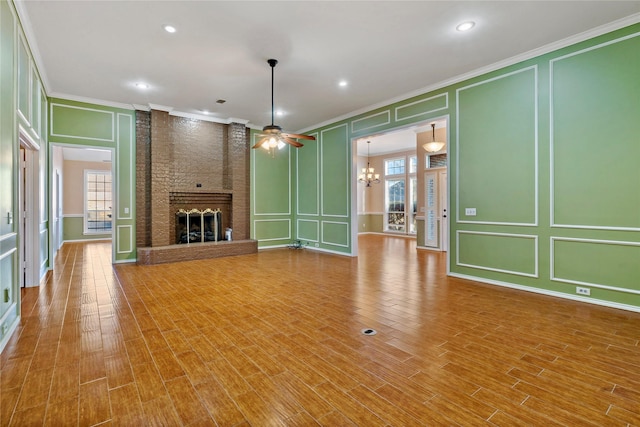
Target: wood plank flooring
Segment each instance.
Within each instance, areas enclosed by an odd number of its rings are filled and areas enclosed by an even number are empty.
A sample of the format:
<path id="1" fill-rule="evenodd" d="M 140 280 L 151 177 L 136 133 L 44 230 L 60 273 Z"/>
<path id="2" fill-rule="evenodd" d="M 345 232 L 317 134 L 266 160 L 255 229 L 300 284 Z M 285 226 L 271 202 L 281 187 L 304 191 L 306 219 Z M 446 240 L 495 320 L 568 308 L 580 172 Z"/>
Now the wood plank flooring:
<path id="1" fill-rule="evenodd" d="M 150 425 L 167 426 L 309 426 L 518 425 L 619 426 L 640 425 L 640 314 L 600 307 L 445 277 L 445 254 L 415 250 L 414 240 L 365 234 L 359 238 L 360 257 L 352 258 L 298 250 L 271 250 L 252 255 L 152 266 L 110 265 L 110 243 L 67 243 L 57 256 L 54 272 L 43 287 L 23 290 L 21 325 L 0 357 L 0 426 Z M 375 328 L 377 335 L 363 336 L 363 328 Z"/>

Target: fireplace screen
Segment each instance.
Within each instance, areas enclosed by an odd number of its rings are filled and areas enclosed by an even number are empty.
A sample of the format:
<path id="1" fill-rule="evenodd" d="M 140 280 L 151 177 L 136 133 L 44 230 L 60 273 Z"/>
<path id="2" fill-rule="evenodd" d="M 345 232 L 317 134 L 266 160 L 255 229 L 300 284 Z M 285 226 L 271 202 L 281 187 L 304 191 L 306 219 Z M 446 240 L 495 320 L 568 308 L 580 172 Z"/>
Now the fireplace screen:
<path id="1" fill-rule="evenodd" d="M 202 211 L 194 209 L 188 211 L 181 209 L 176 213 L 176 244 L 215 241 L 219 241 L 225 239 L 222 231 L 222 213 L 219 209 L 213 210 L 208 208 Z"/>

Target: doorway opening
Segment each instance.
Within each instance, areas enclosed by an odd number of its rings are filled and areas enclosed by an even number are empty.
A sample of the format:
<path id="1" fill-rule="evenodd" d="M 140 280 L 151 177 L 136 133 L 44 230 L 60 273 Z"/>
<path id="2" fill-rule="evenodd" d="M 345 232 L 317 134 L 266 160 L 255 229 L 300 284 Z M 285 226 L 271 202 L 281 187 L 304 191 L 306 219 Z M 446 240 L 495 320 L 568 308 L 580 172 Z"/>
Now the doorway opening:
<path id="1" fill-rule="evenodd" d="M 19 239 L 19 254 L 18 258 L 19 266 L 19 287 L 31 287 L 39 285 L 42 260 L 40 256 L 41 250 L 40 236 L 41 222 L 41 201 L 40 194 L 45 190 L 40 185 L 39 173 L 40 169 L 40 147 L 23 128 L 19 126 L 19 161 L 18 200 L 18 219 L 19 235 L 23 237 Z"/>
<path id="2" fill-rule="evenodd" d="M 357 235 L 365 233 L 396 235 L 416 239 L 417 248 L 444 251 L 448 250 L 448 185 L 447 181 L 449 132 L 447 115 L 402 128 L 358 138 L 353 141 L 352 227 L 352 242 L 357 242 Z M 435 140 L 445 143 L 434 152 L 432 147 Z M 355 244 L 351 255 L 357 255 L 357 245 Z"/>
<path id="3" fill-rule="evenodd" d="M 51 229 L 52 253 L 50 259 L 54 260 L 57 252 L 65 242 L 75 242 L 97 240 L 112 240 L 115 228 L 113 212 L 116 212 L 115 202 L 116 198 L 114 180 L 113 149 L 107 148 L 61 144 L 52 144 L 51 153 L 51 214 L 53 225 Z M 112 244 L 112 261 L 116 259 Z"/>

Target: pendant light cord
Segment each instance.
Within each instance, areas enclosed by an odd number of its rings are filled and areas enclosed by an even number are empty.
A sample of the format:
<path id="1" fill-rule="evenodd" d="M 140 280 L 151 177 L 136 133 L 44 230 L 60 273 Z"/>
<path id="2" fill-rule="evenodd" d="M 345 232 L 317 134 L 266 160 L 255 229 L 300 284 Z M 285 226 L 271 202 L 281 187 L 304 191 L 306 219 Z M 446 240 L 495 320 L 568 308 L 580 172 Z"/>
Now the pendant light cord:
<path id="1" fill-rule="evenodd" d="M 271 126 L 274 127 L 274 108 L 275 104 L 274 103 L 274 69 L 276 65 L 279 62 L 275 59 L 268 59 L 267 61 L 268 63 L 271 67 L 272 72 L 271 73 L 271 120 Z"/>
<path id="2" fill-rule="evenodd" d="M 274 126 L 274 71 L 275 65 L 270 63 L 272 71 L 271 82 L 271 120 L 271 126 Z"/>

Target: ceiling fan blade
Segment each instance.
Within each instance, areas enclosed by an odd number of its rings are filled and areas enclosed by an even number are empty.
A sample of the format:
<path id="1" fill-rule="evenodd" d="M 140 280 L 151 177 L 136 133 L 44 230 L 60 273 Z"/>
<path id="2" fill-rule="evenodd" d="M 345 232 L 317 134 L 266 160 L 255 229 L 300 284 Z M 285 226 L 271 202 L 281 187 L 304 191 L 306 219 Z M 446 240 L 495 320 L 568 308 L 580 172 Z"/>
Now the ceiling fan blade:
<path id="1" fill-rule="evenodd" d="M 297 148 L 299 148 L 303 146 L 304 145 L 292 139 L 287 137 L 283 135 L 283 141 Z"/>
<path id="2" fill-rule="evenodd" d="M 254 149 L 261 147 L 263 143 L 267 141 L 269 138 L 270 137 L 266 136 L 260 140 L 251 148 Z"/>
<path id="3" fill-rule="evenodd" d="M 300 139 L 312 140 L 316 140 L 316 138 L 312 136 L 300 134 L 284 133 L 282 133 L 283 136 L 291 138 Z"/>

